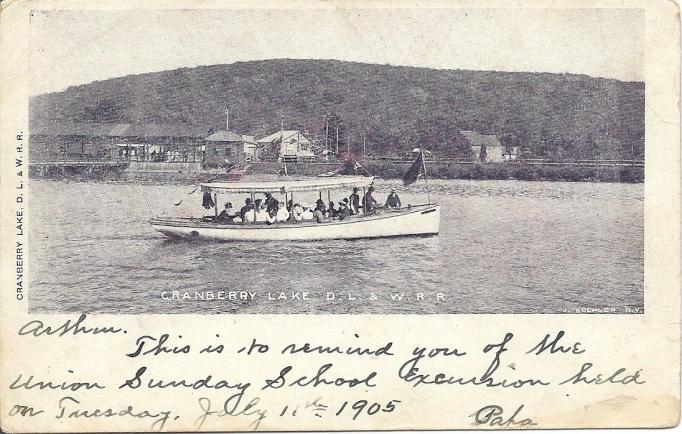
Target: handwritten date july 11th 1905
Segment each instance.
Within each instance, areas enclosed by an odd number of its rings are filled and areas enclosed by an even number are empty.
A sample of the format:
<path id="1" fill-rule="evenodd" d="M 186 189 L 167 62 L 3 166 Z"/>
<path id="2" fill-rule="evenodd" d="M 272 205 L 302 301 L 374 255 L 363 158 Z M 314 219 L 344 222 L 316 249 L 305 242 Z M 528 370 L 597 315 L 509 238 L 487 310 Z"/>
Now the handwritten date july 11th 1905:
<path id="1" fill-rule="evenodd" d="M 358 429 L 364 428 L 363 422 L 378 415 L 398 417 L 405 408 L 421 405 L 413 389 L 431 387 L 473 387 L 493 390 L 544 389 L 543 394 L 551 393 L 550 388 L 583 387 L 635 387 L 645 383 L 643 370 L 619 366 L 601 367 L 589 357 L 586 345 L 568 338 L 563 330 L 538 336 L 535 345 L 525 349 L 515 342 L 513 332 L 505 332 L 493 342 L 484 342 L 473 348 L 418 346 L 404 348 L 390 340 L 376 345 L 364 345 L 359 334 L 353 334 L 355 345 L 338 345 L 326 342 L 267 342 L 258 337 L 249 337 L 243 342 L 224 341 L 217 332 L 199 346 L 180 333 L 142 334 L 131 338 L 125 328 L 95 323 L 84 314 L 53 325 L 36 318 L 17 329 L 27 345 L 40 345 L 43 339 L 78 340 L 85 352 L 90 344 L 93 350 L 105 340 L 117 339 L 116 346 L 122 348 L 116 370 L 106 369 L 87 378 L 75 369 L 51 370 L 50 378 L 38 364 L 15 372 L 8 391 L 21 390 L 22 402 L 13 403 L 8 416 L 17 418 L 106 419 L 114 418 L 129 420 L 131 429 L 146 421 L 145 427 L 160 431 L 192 428 L 196 430 L 218 428 L 247 429 L 277 428 L 280 418 L 342 419 Z M 466 415 L 476 425 L 492 428 L 509 428 L 541 425 L 527 403 L 501 404 L 489 403 L 467 404 L 472 407 Z M 563 368 L 554 370 L 555 378 L 521 369 L 523 358 L 539 358 L 551 363 L 560 358 Z M 145 399 L 144 390 L 168 395 L 175 402 L 184 402 L 176 408 L 157 408 Z M 249 370 L 246 359 L 259 357 L 264 361 L 273 353 L 285 363 L 272 369 Z M 239 368 L 208 372 L 201 367 L 201 359 L 223 357 Z M 155 360 L 171 361 L 178 358 L 177 369 L 155 370 Z M 447 412 L 461 408 L 462 404 L 448 399 L 440 403 Z M 475 360 L 473 372 L 463 369 L 457 360 Z M 97 391 L 109 390 L 105 403 Z M 511 392 L 503 396 L 507 403 L 516 396 Z M 124 397 L 137 397 L 134 403 L 126 402 Z"/>

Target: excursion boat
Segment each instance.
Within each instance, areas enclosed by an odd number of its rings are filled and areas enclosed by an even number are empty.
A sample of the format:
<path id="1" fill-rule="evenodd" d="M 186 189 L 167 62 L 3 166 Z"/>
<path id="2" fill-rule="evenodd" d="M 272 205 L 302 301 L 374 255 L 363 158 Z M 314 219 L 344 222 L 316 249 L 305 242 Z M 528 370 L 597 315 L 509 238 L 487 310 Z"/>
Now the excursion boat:
<path id="1" fill-rule="evenodd" d="M 215 218 L 189 218 L 155 217 L 150 222 L 154 228 L 168 237 L 225 241 L 257 241 L 290 240 L 303 241 L 337 239 L 352 239 L 409 236 L 429 236 L 438 234 L 440 219 L 440 205 L 431 203 L 405 206 L 400 208 L 378 208 L 370 213 L 354 215 L 341 220 L 328 218 L 320 222 L 315 221 L 267 223 L 223 223 L 218 221 L 218 195 L 229 194 L 248 194 L 254 200 L 254 195 L 269 193 L 275 195 L 282 195 L 285 203 L 293 199 L 295 194 L 314 191 L 319 192 L 319 199 L 323 198 L 323 192 L 327 190 L 327 198 L 331 197 L 331 190 L 342 190 L 349 191 L 356 187 L 364 192 L 374 182 L 374 177 L 338 176 L 337 177 L 297 180 L 256 182 L 228 182 L 199 184 L 204 194 L 210 194 L 215 206 Z"/>

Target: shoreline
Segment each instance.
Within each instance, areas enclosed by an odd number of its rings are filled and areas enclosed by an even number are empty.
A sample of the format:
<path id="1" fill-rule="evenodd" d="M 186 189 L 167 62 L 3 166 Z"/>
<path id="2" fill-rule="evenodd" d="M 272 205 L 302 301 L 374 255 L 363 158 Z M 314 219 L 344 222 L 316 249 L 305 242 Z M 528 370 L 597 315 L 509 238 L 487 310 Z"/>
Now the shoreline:
<path id="1" fill-rule="evenodd" d="M 567 182 L 587 182 L 628 183 L 635 184 L 644 182 L 644 166 L 598 166 L 554 164 L 492 163 L 481 164 L 459 163 L 436 163 L 427 165 L 429 179 L 550 181 Z M 76 167 L 64 167 L 54 170 L 29 170 L 29 178 L 34 179 L 92 181 L 132 183 L 139 182 L 161 182 L 166 183 L 189 182 L 193 183 L 205 181 L 212 178 L 227 178 L 227 173 L 220 169 L 204 169 L 197 171 L 175 170 L 170 165 L 167 170 L 159 171 L 150 170 L 146 171 L 132 170 L 123 166 L 101 166 L 95 170 Z M 349 168 L 342 163 L 326 163 L 290 163 L 286 165 L 288 176 L 314 176 L 341 169 L 341 174 L 352 174 L 352 164 Z M 362 167 L 375 177 L 383 179 L 400 179 L 411 163 L 373 162 L 365 162 Z M 254 162 L 244 175 L 253 176 L 265 175 L 269 176 L 281 174 L 283 166 L 274 162 Z"/>

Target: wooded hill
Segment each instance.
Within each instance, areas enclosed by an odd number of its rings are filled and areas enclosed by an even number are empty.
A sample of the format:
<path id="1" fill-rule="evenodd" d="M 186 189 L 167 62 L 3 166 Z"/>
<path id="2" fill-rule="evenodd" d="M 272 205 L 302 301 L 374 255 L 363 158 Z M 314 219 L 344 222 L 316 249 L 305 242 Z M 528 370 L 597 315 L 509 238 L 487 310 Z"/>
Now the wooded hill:
<path id="1" fill-rule="evenodd" d="M 324 143 L 325 113 L 330 113 L 329 140 L 335 147 L 337 123 L 340 128 L 340 148 L 345 150 L 349 134 L 353 152 L 361 154 L 363 133 L 366 138 L 368 152 L 377 155 L 394 155 L 421 145 L 438 155 L 451 156 L 456 152 L 453 139 L 459 130 L 470 130 L 496 135 L 506 144 L 523 146 L 527 152 L 540 157 L 619 159 L 642 158 L 644 153 L 644 84 L 570 74 L 522 73 L 432 69 L 324 60 L 299 60 L 279 59 L 190 68 L 128 76 L 71 87 L 62 92 L 34 96 L 30 102 L 31 121 L 55 120 L 86 122 L 182 123 L 202 125 L 216 129 L 225 128 L 225 106 L 230 108 L 230 130 L 259 137 L 280 129 L 280 111 L 284 113 L 285 128 L 307 131 Z"/>

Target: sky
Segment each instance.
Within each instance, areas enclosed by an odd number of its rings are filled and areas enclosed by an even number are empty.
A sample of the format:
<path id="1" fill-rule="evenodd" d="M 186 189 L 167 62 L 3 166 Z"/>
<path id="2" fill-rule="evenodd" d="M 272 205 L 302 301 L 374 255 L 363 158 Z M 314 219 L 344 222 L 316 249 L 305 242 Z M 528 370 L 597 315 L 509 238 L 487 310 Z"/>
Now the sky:
<path id="1" fill-rule="evenodd" d="M 33 11 L 30 21 L 30 46 L 31 94 L 64 90 L 68 86 L 127 75 L 186 67 L 275 58 L 312 59 L 334 59 L 372 63 L 450 69 L 575 73 L 629 81 L 644 81 L 644 11 L 633 9 L 321 9 L 201 10 Z"/>

